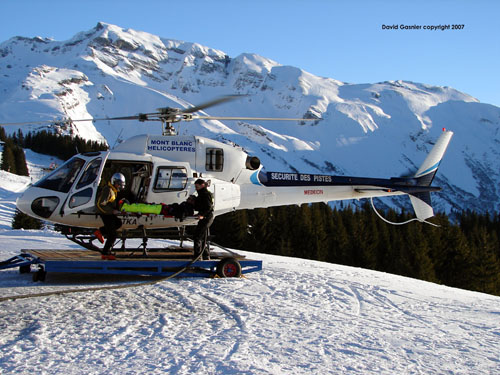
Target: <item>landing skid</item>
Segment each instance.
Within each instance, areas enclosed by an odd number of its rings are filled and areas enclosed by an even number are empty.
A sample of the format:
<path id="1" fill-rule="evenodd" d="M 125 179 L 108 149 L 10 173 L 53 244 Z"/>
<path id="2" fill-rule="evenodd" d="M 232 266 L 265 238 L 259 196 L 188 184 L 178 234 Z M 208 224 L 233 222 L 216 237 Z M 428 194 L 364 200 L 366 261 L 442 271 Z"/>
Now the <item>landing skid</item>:
<path id="1" fill-rule="evenodd" d="M 160 230 L 156 229 L 147 230 L 145 227 L 141 226 L 136 229 L 121 231 L 112 249 L 113 252 L 126 252 L 133 253 L 142 252 L 142 256 L 147 256 L 149 252 L 167 251 L 170 247 L 158 248 L 148 248 L 148 239 L 161 239 L 180 240 L 180 245 L 175 247 L 176 250 L 181 249 L 192 252 L 192 247 L 183 247 L 183 242 L 189 239 L 186 235 L 184 227 L 164 229 Z M 68 239 L 82 247 L 91 251 L 102 252 L 102 245 L 93 233 L 95 229 L 75 228 L 65 228 L 62 232 Z M 128 247 L 127 240 L 140 239 L 142 240 L 139 246 L 132 247 Z"/>

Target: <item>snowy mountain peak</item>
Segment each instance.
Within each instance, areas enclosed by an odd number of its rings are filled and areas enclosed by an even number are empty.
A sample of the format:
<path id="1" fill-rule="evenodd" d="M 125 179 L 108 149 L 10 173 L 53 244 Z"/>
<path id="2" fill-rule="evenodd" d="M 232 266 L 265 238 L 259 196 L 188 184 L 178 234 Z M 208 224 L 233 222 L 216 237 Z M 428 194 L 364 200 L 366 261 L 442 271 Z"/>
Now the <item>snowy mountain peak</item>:
<path id="1" fill-rule="evenodd" d="M 247 94 L 244 98 L 207 109 L 205 113 L 222 116 L 289 117 L 319 119 L 312 122 L 239 122 L 199 121 L 180 125 L 181 133 L 196 134 L 238 144 L 250 153 L 258 155 L 268 170 L 291 170 L 315 173 L 335 173 L 375 177 L 390 177 L 413 169 L 422 162 L 443 127 L 454 131 L 455 135 L 435 182 L 445 189 L 434 200 L 437 210 L 471 209 L 500 208 L 500 174 L 495 166 L 500 165 L 499 142 L 500 108 L 478 102 L 475 98 L 451 88 L 399 80 L 367 84 L 347 84 L 331 78 L 318 77 L 297 67 L 287 66 L 250 52 L 231 57 L 222 51 L 194 43 L 169 39 L 143 32 L 99 22 L 93 29 L 79 33 L 67 41 L 56 41 L 41 37 L 30 38 L 14 37 L 0 45 L 0 122 L 47 120 L 62 118 L 104 118 L 150 112 L 165 106 L 184 108 L 227 94 Z M 144 133 L 158 134 L 161 126 L 134 122 L 78 122 L 60 131 L 90 139 L 106 140 L 111 146 L 118 140 Z M 406 201 L 388 201 L 389 205 L 407 206 Z"/>

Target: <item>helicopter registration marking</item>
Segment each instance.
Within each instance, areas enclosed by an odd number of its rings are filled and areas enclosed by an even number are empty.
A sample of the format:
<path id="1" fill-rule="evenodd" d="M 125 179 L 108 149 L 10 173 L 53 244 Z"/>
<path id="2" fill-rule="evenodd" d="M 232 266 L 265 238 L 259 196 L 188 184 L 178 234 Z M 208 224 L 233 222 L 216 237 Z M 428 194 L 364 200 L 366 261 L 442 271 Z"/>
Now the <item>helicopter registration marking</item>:
<path id="1" fill-rule="evenodd" d="M 122 225 L 137 225 L 137 218 L 132 218 L 126 217 L 121 219 L 122 223 Z"/>

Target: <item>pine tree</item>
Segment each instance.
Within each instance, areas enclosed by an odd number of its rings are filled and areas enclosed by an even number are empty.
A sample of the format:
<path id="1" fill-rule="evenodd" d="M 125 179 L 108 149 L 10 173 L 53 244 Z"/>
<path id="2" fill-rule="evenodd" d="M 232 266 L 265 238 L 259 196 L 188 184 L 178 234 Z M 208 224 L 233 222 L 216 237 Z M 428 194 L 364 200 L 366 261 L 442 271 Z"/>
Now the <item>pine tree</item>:
<path id="1" fill-rule="evenodd" d="M 378 259 L 378 254 L 377 254 L 379 239 L 379 233 L 377 223 L 377 219 L 369 204 L 365 204 L 363 207 L 363 211 L 359 212 L 360 219 L 358 227 L 357 242 L 359 248 L 360 266 L 371 269 L 377 269 Z"/>
<path id="2" fill-rule="evenodd" d="M 424 235 L 423 230 L 423 224 L 419 223 L 413 223 L 416 224 L 412 226 L 412 232 L 414 236 L 414 246 L 412 246 L 414 254 L 414 270 L 413 277 L 423 280 L 434 282 L 438 281 L 435 273 L 435 269 L 434 264 L 429 254 L 430 252 L 430 247 L 427 236 Z"/>
<path id="3" fill-rule="evenodd" d="M 334 209 L 332 213 L 332 221 L 331 228 L 328 234 L 329 248 L 329 254 L 328 261 L 333 263 L 346 264 L 348 257 L 349 238 L 348 233 L 344 224 L 343 216 L 339 210 Z"/>
<path id="4" fill-rule="evenodd" d="M 32 229 L 39 230 L 43 228 L 43 222 L 40 220 L 29 216 L 25 214 L 18 210 L 16 210 L 12 220 L 12 229 Z"/>
<path id="5" fill-rule="evenodd" d="M 391 236 L 391 229 L 392 225 L 386 223 L 379 219 L 377 222 L 378 242 L 376 250 L 377 258 L 377 269 L 381 271 L 387 272 L 389 267 L 388 265 L 390 262 L 390 257 L 393 252 Z"/>
<path id="6" fill-rule="evenodd" d="M 22 148 L 15 144 L 12 138 L 7 138 L 3 148 L 1 169 L 7 171 L 11 173 L 20 175 L 25 176 L 29 176 L 28 168 L 26 162 L 24 151 Z"/>
<path id="7" fill-rule="evenodd" d="M 4 143 L 4 144 L 2 156 L 2 160 L 1 169 L 8 172 L 16 174 L 16 167 L 15 156 L 13 150 L 13 146 L 11 142 L 8 141 Z"/>
<path id="8" fill-rule="evenodd" d="M 324 203 L 315 203 L 310 206 L 312 226 L 311 231 L 312 259 L 324 261 L 328 258 L 328 248 L 326 227 L 325 218 L 325 210 L 323 209 Z"/>
<path id="9" fill-rule="evenodd" d="M 293 246 L 295 250 L 295 256 L 306 259 L 312 259 L 315 251 L 315 244 L 311 241 L 313 238 L 312 222 L 310 206 L 307 204 L 303 204 L 299 207 L 295 206 L 291 206 L 292 213 L 290 215 L 290 223 Z"/>
<path id="10" fill-rule="evenodd" d="M 22 176 L 29 176 L 29 172 L 28 167 L 26 161 L 24 150 L 20 147 L 19 146 L 15 146 L 13 150 L 15 159 L 15 164 L 16 174 Z"/>
<path id="11" fill-rule="evenodd" d="M 33 151 L 44 154 L 54 156 L 63 160 L 66 160 L 70 158 L 78 152 L 101 151 L 108 149 L 106 145 L 96 142 L 86 141 L 79 137 L 63 136 L 45 131 L 34 133 L 29 133 L 25 136 L 18 134 L 16 139 L 21 138 L 23 147 L 32 149 Z"/>
<path id="12" fill-rule="evenodd" d="M 21 130 L 22 129 L 18 129 L 17 134 L 17 138 L 15 144 L 21 147 L 22 147 L 24 143 L 24 135 Z"/>
<path id="13" fill-rule="evenodd" d="M 500 268 L 497 256 L 496 255 L 498 243 L 498 239 L 497 239 L 483 227 L 478 227 L 472 238 L 474 251 L 473 260 L 473 264 L 471 272 L 472 276 L 472 285 L 470 286 L 472 289 L 487 293 L 496 294 L 500 293 Z"/>
<path id="14" fill-rule="evenodd" d="M 405 259 L 404 250 L 406 246 L 405 234 L 402 227 L 386 224 L 388 226 L 389 236 L 389 240 L 383 257 L 384 271 L 395 274 L 406 275 L 408 266 L 404 259 Z M 387 216 L 388 220 L 394 222 L 398 222 L 398 216 L 394 211 L 390 210 Z"/>
<path id="15" fill-rule="evenodd" d="M 434 228 L 433 232 L 436 234 L 432 238 L 436 277 L 443 283 L 447 285 L 466 289 L 470 286 L 472 279 L 471 273 L 472 265 L 471 251 L 466 238 L 462 230 L 457 225 L 452 225 L 448 222 L 442 221 L 440 228 Z"/>
<path id="16" fill-rule="evenodd" d="M 7 140 L 7 136 L 4 128 L 0 126 L 0 141 L 5 142 Z"/>
<path id="17" fill-rule="evenodd" d="M 267 209 L 269 221 L 268 226 L 269 236 L 266 244 L 267 252 L 273 254 L 285 256 L 294 256 L 295 252 L 293 245 L 293 241 L 291 237 L 290 222 L 288 219 L 290 214 L 291 206 L 279 206 Z"/>
<path id="18" fill-rule="evenodd" d="M 211 234 L 215 237 L 215 242 L 224 246 L 237 249 L 246 249 L 246 246 L 248 225 L 247 210 L 239 210 L 216 217 L 213 224 L 210 229 Z"/>
<path id="19" fill-rule="evenodd" d="M 266 253 L 269 236 L 273 234 L 269 232 L 268 227 L 269 222 L 268 217 L 268 213 L 266 209 L 258 208 L 250 211 L 250 215 L 251 217 L 249 226 L 250 248 L 251 251 L 260 252 Z"/>

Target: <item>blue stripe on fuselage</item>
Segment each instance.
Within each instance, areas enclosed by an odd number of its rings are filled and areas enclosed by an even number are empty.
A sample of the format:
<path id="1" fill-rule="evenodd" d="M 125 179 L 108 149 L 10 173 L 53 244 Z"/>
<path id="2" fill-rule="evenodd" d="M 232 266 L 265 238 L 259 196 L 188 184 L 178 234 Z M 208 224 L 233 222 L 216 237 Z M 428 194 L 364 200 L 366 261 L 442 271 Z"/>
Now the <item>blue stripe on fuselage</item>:
<path id="1" fill-rule="evenodd" d="M 262 184 L 259 180 L 258 175 L 259 175 L 259 171 L 257 171 L 251 175 L 250 180 L 253 184 L 257 185 L 262 186 Z"/>
<path id="2" fill-rule="evenodd" d="M 422 172 L 418 175 L 414 176 L 416 177 L 420 177 L 433 171 L 439 167 L 441 161 L 437 162 L 437 163 L 426 170 Z"/>

